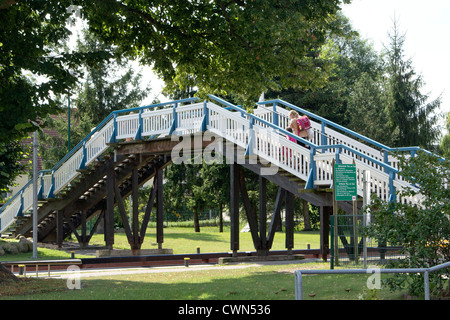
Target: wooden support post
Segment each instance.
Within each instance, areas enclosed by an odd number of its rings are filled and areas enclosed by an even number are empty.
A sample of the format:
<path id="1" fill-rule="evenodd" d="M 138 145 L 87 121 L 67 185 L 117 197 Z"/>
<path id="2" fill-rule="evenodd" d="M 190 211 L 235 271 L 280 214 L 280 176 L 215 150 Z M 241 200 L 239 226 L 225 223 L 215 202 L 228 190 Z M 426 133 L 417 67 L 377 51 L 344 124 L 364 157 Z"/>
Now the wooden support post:
<path id="1" fill-rule="evenodd" d="M 157 216 L 156 214 L 157 222 L 157 238 L 158 248 L 162 250 L 162 243 L 164 242 L 163 225 L 164 221 L 163 208 L 163 172 L 161 169 L 157 168 L 156 170 L 155 179 L 157 179 L 157 191 L 156 189 L 157 197 Z"/>
<path id="2" fill-rule="evenodd" d="M 266 208 L 267 198 L 267 180 L 263 176 L 259 176 L 259 234 L 261 246 L 261 249 L 258 255 L 268 255 L 267 244 L 267 238 L 266 234 L 267 230 L 267 212 Z"/>
<path id="3" fill-rule="evenodd" d="M 133 247 L 136 249 L 140 249 L 140 244 L 142 243 L 139 238 L 139 223 L 138 200 L 139 202 L 138 193 L 139 189 L 138 182 L 138 171 L 136 167 L 134 167 L 132 171 L 132 224 L 133 244 L 132 248 Z"/>
<path id="4" fill-rule="evenodd" d="M 242 169 L 239 170 L 240 175 L 239 180 L 240 192 L 242 200 L 246 214 L 255 249 L 260 251 L 261 247 L 261 240 L 258 234 L 258 223 L 256 215 L 252 207 L 249 199 L 247 190 L 246 188 L 244 175 Z"/>
<path id="5" fill-rule="evenodd" d="M 91 230 L 89 236 L 88 234 L 87 242 L 89 243 L 90 240 L 96 231 L 100 223 L 103 219 L 105 214 L 105 207 L 103 207 L 103 208 L 100 214 L 99 214 L 95 223 Z"/>
<path id="6" fill-rule="evenodd" d="M 106 183 L 107 194 L 106 207 L 106 211 L 104 219 L 104 228 L 105 244 L 107 248 L 111 250 L 113 246 L 114 242 L 114 196 L 115 192 L 114 188 L 115 184 L 115 173 L 112 167 L 108 169 Z"/>
<path id="7" fill-rule="evenodd" d="M 280 187 L 278 191 L 275 203 L 275 206 L 271 222 L 269 228 L 267 239 L 267 249 L 270 250 L 272 246 L 274 238 L 275 232 L 278 231 L 278 227 L 282 225 L 281 216 L 281 208 L 284 200 L 286 196 L 286 191 L 282 188 Z"/>
<path id="8" fill-rule="evenodd" d="M 230 241 L 231 249 L 233 252 L 233 256 L 237 256 L 237 252 L 239 249 L 239 172 L 238 165 L 233 163 L 234 164 L 230 164 L 230 216 L 231 232 Z"/>
<path id="9" fill-rule="evenodd" d="M 153 206 L 156 195 L 157 185 L 157 180 L 159 179 L 154 179 L 153 183 L 153 187 L 147 203 L 147 205 L 143 220 L 141 225 L 140 236 L 140 242 L 143 243 L 149 220 Z"/>
<path id="10" fill-rule="evenodd" d="M 81 236 L 80 247 L 82 248 L 86 248 L 88 244 L 87 238 L 87 234 L 86 229 L 87 228 L 86 223 L 86 210 L 82 210 L 84 211 L 80 212 L 81 220 Z"/>
<path id="11" fill-rule="evenodd" d="M 330 216 L 332 215 L 333 211 L 333 207 L 328 207 L 330 206 L 325 207 L 321 206 L 323 207 L 320 207 L 320 252 L 322 256 L 322 260 L 326 262 L 329 251 L 329 234 Z"/>
<path id="12" fill-rule="evenodd" d="M 64 239 L 64 232 L 63 227 L 64 215 L 64 211 L 60 210 L 59 209 L 56 213 L 57 221 L 57 242 L 58 248 L 62 248 L 62 246 Z"/>
<path id="13" fill-rule="evenodd" d="M 285 204 L 286 210 L 286 247 L 288 251 L 288 255 L 292 253 L 292 249 L 294 246 L 294 196 L 291 192 L 286 192 L 286 206 Z"/>
<path id="14" fill-rule="evenodd" d="M 131 228 L 128 222 L 128 220 L 123 201 L 120 191 L 117 185 L 115 183 L 114 188 L 115 196 L 117 203 L 118 208 L 123 222 L 123 225 L 127 238 L 132 250 L 133 251 L 137 249 L 136 244 L 134 241 Z"/>

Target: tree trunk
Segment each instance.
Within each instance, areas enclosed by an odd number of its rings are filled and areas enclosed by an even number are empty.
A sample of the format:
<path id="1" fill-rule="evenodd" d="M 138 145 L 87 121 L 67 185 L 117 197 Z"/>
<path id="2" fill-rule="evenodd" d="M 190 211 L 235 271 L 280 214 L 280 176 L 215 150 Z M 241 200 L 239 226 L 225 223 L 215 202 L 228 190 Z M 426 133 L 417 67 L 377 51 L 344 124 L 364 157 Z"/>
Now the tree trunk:
<path id="1" fill-rule="evenodd" d="M 308 203 L 307 202 L 303 200 L 303 207 L 304 225 L 304 231 L 308 231 L 312 230 L 311 225 L 309 211 Z"/>
<path id="2" fill-rule="evenodd" d="M 195 232 L 200 232 L 200 227 L 199 223 L 198 210 L 196 209 L 194 209 L 194 217 L 193 215 L 194 221 L 194 226 Z"/>
<path id="3" fill-rule="evenodd" d="M 223 205 L 224 204 L 220 203 L 219 208 L 219 232 L 223 233 Z"/>
<path id="4" fill-rule="evenodd" d="M 13 273 L 4 266 L 0 264 L 0 284 L 2 284 L 10 282 L 18 282 L 19 280 Z"/>

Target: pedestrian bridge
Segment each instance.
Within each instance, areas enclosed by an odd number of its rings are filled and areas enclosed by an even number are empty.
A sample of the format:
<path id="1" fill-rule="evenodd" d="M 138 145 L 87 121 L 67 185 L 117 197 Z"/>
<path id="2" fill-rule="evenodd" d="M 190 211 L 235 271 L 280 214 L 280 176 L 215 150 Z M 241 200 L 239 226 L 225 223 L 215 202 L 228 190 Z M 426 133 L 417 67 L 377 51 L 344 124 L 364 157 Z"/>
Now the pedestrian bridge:
<path id="1" fill-rule="evenodd" d="M 286 207 L 290 206 L 289 195 L 299 196 L 315 205 L 326 207 L 332 207 L 333 163 L 355 164 L 358 184 L 358 196 L 362 198 L 364 171 L 370 171 L 370 192 L 386 201 L 419 202 L 419 198 L 400 198 L 396 191 L 407 187 L 414 188 L 398 174 L 399 161 L 394 154 L 401 151 L 414 155 L 420 148 L 390 148 L 328 120 L 281 100 L 258 102 L 252 113 L 210 94 L 207 101 L 192 98 L 113 112 L 55 166 L 50 170 L 40 171 L 37 181 L 38 209 L 38 241 L 62 241 L 69 233 L 74 233 L 82 244 L 88 244 L 91 234 L 86 234 L 85 221 L 98 216 L 95 228 L 103 217 L 105 221 L 105 240 L 108 247 L 114 243 L 111 216 L 113 207 L 118 205 L 120 213 L 125 216 L 122 198 L 131 195 L 137 200 L 137 188 L 153 178 L 153 191 L 148 201 L 148 208 L 157 203 L 158 243 L 162 244 L 162 189 L 163 183 L 162 170 L 171 163 L 184 160 L 179 150 L 208 154 L 213 148 L 217 153 L 225 155 L 232 168 L 232 199 L 231 212 L 239 210 L 237 188 L 242 193 L 245 207 L 245 187 L 239 184 L 239 173 L 235 165 L 246 167 L 280 186 L 278 204 L 286 196 Z M 32 231 L 33 180 L 31 180 L 0 209 L 0 233 L 30 236 Z M 289 110 L 296 110 L 310 118 L 314 135 L 309 141 L 287 132 Z M 125 227 L 132 249 L 141 247 L 151 209 L 146 214 L 141 227 L 137 221 L 137 212 L 132 223 Z M 265 227 L 260 227 L 258 236 L 257 218 L 247 213 L 256 247 L 267 248 L 267 241 L 273 239 L 272 224 L 265 236 Z M 286 139 L 288 135 L 303 143 L 306 147 Z M 342 208 L 351 208 L 351 204 L 339 203 Z M 80 235 L 76 230 L 80 225 L 82 230 Z M 232 229 L 232 250 L 234 238 Z"/>

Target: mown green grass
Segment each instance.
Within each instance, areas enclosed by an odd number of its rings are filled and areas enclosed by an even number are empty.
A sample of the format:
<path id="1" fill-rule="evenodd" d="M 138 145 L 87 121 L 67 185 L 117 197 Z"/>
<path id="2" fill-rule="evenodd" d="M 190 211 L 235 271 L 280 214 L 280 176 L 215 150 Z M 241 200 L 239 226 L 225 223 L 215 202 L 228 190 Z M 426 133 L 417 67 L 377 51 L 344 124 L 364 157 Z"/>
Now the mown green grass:
<path id="1" fill-rule="evenodd" d="M 0 286 L 0 299 L 77 300 L 235 300 L 291 300 L 295 298 L 294 281 L 294 271 L 300 269 L 329 268 L 329 263 L 303 263 L 299 264 L 249 267 L 237 269 L 225 269 L 217 266 L 209 270 L 196 270 L 192 268 L 185 272 L 174 272 L 105 276 L 92 278 L 82 278 L 82 290 L 67 290 L 66 281 L 57 279 L 34 279 L 19 283 Z M 392 294 L 385 290 L 369 292 L 366 287 L 367 275 L 309 275 L 304 277 L 304 300 L 325 300 L 370 298 L 391 299 L 401 299 L 401 294 Z M 199 245 L 201 252 L 230 252 L 230 234 L 229 227 L 224 229 L 224 233 L 219 233 L 217 227 L 203 227 L 200 233 L 196 233 L 190 228 L 164 228 L 164 248 L 172 248 L 175 254 L 188 253 L 195 253 Z M 295 244 L 294 249 L 305 249 L 309 243 L 312 248 L 319 248 L 319 232 L 297 232 L 294 237 Z M 39 248 L 40 259 L 69 258 L 71 254 L 61 251 Z M 240 251 L 254 251 L 251 233 L 240 233 Z M 149 228 L 142 249 L 157 248 L 155 228 Z M 114 248 L 123 249 L 130 249 L 125 234 L 116 233 Z M 285 250 L 285 233 L 276 233 L 272 250 Z M 2 257 L 2 260 L 25 260 L 31 258 L 31 253 Z M 95 235 L 91 241 L 90 245 L 104 245 L 103 235 Z"/>
<path id="2" fill-rule="evenodd" d="M 218 232 L 218 227 L 202 227 L 201 232 L 197 233 L 191 228 L 171 227 L 169 228 L 164 228 L 164 239 L 163 248 L 173 249 L 173 254 L 192 253 L 196 253 L 199 246 L 202 253 L 215 252 L 230 252 L 230 227 L 225 227 L 222 233 Z M 319 231 L 309 231 L 307 232 L 296 232 L 294 236 L 294 249 L 306 249 L 308 243 L 313 248 L 319 248 L 320 244 L 320 238 Z M 242 232 L 239 234 L 240 240 L 240 251 L 255 251 L 252 239 L 250 232 Z M 156 228 L 148 228 L 142 249 L 154 249 L 158 247 L 156 241 Z M 285 232 L 277 232 L 274 239 L 272 250 L 285 250 Z M 130 249 L 126 236 L 122 233 L 116 233 L 114 247 L 118 249 Z M 93 245 L 104 245 L 103 235 L 94 235 L 90 243 Z"/>
<path id="3" fill-rule="evenodd" d="M 64 281 L 59 282 L 58 289 L 53 282 L 51 287 L 57 290 L 41 293 L 37 293 L 30 295 L 17 295 L 0 297 L 2 299 L 76 300 L 80 299 L 87 300 L 291 300 L 295 299 L 294 276 L 294 271 L 300 269 L 328 268 L 325 263 L 309 263 L 308 264 L 259 266 L 236 269 L 225 269 L 218 267 L 207 270 L 191 270 L 183 272 L 172 272 L 107 276 L 92 278 L 82 278 L 82 288 L 78 290 L 66 290 Z M 366 286 L 367 276 L 363 275 L 309 275 L 304 277 L 304 300 L 357 300 L 361 298 L 391 299 L 402 299 L 400 294 L 393 294 L 386 290 L 378 290 L 374 293 L 368 291 Z"/>
<path id="4" fill-rule="evenodd" d="M 72 253 L 59 250 L 55 250 L 46 248 L 42 248 L 38 247 L 38 259 L 44 260 L 57 259 L 70 259 Z M 15 261 L 36 260 L 32 256 L 32 252 L 28 252 L 24 253 L 21 253 L 13 255 L 9 254 L 3 255 L 5 256 L 0 256 L 0 261 Z M 93 257 L 88 255 L 76 254 L 76 258 L 84 258 Z"/>

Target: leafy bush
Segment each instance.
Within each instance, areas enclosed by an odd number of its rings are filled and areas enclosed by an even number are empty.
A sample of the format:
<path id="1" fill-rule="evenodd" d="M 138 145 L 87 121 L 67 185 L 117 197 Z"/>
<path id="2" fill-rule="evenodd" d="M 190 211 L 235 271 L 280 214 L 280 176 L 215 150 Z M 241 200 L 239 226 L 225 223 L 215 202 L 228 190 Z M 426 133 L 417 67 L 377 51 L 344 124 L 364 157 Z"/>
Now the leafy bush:
<path id="1" fill-rule="evenodd" d="M 403 260 L 395 261 L 391 267 L 400 268 L 416 268 L 433 266 L 450 260 L 450 189 L 448 185 L 450 181 L 450 161 L 424 152 L 419 152 L 416 156 L 411 158 L 401 157 L 401 175 L 409 182 L 415 184 L 418 188 L 409 188 L 397 191 L 401 197 L 413 196 L 419 194 L 424 196 L 420 204 L 413 204 L 397 202 L 386 203 L 375 196 L 369 209 L 372 217 L 371 224 L 366 231 L 369 237 L 389 242 L 393 245 L 402 246 L 407 258 Z M 390 279 L 387 284 L 393 289 L 404 287 L 405 283 L 409 281 L 410 295 L 421 295 L 424 291 L 423 274 L 400 274 Z M 444 277 L 449 275 L 450 269 L 430 274 L 430 286 L 442 295 L 450 294 L 445 287 Z"/>

